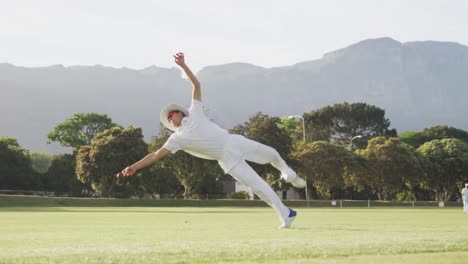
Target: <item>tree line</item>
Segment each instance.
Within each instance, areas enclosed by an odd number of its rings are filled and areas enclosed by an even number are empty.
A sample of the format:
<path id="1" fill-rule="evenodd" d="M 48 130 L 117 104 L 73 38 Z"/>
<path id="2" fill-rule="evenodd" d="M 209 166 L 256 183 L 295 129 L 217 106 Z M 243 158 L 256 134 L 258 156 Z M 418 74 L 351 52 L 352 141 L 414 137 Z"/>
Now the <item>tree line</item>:
<path id="1" fill-rule="evenodd" d="M 442 201 L 459 199 L 459 191 L 468 179 L 468 132 L 448 126 L 435 126 L 419 131 L 408 131 L 399 135 L 395 129 L 390 129 L 390 122 L 385 116 L 385 110 L 365 103 L 340 103 L 302 114 L 303 119 L 272 117 L 262 113 L 257 113 L 244 123 L 229 129 L 230 133 L 240 134 L 275 148 L 300 175 L 306 179 L 312 198 L 321 199 L 433 200 Z M 217 162 L 199 159 L 181 151 L 137 173 L 136 177 L 128 177 L 118 182 L 115 173 L 162 146 L 170 135 L 170 131 L 164 128 L 148 143 L 143 140 L 142 130 L 131 126 L 126 128 L 114 123 L 108 116 L 95 113 L 78 113 L 55 127 L 48 135 L 48 142 L 57 142 L 64 146 L 73 148 L 73 153 L 54 156 L 30 152 L 20 147 L 15 138 L 0 137 L 0 189 L 44 190 L 80 196 L 96 195 L 106 197 L 154 197 L 158 194 L 169 194 L 173 197 L 196 198 L 223 197 L 223 182 L 232 179 L 222 171 Z M 277 191 L 286 191 L 293 187 L 280 180 L 279 173 L 271 166 L 251 166 Z M 298 190 L 304 198 L 303 190 Z"/>

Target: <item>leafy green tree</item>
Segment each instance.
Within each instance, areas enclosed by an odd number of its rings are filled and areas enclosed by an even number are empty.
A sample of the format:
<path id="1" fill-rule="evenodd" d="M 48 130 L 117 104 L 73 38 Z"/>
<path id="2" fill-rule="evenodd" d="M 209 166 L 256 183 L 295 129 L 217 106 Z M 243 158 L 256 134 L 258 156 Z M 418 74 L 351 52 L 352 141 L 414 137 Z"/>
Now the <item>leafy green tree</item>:
<path id="1" fill-rule="evenodd" d="M 458 188 L 468 179 L 468 144 L 458 139 L 449 138 L 447 139 L 435 140 L 422 144 L 417 150 L 429 159 L 431 164 L 431 172 L 428 177 L 423 183 L 423 187 L 428 190 L 431 190 L 434 194 L 437 201 L 448 201 L 454 192 L 458 192 Z"/>
<path id="2" fill-rule="evenodd" d="M 29 154 L 29 152 L 21 147 L 15 138 L 5 137 L 0 137 L 0 189 L 40 189 L 40 181 L 38 173 L 34 172 Z"/>
<path id="3" fill-rule="evenodd" d="M 291 133 L 295 132 L 298 127 L 298 123 L 295 119 L 295 117 L 283 117 L 282 119 L 281 117 L 279 124 L 278 122 L 278 127 L 288 132 L 288 134 L 293 134 Z"/>
<path id="4" fill-rule="evenodd" d="M 219 168 L 216 161 L 211 161 L 198 158 L 182 151 L 181 151 L 162 160 L 162 166 L 166 168 L 176 176 L 180 183 L 184 188 L 184 192 L 183 194 L 184 198 L 192 198 L 201 197 L 209 193 L 217 192 L 216 189 L 216 177 L 223 172 L 219 169 L 213 169 L 215 168 Z"/>
<path id="5" fill-rule="evenodd" d="M 16 138 L 6 137 L 0 136 L 0 142 L 6 146 L 11 150 L 21 152 L 26 155 L 28 154 L 28 151 L 22 148 L 21 147 L 18 142 Z"/>
<path id="6" fill-rule="evenodd" d="M 354 103 L 350 104 L 346 102 L 331 106 L 327 106 L 315 111 L 304 114 L 306 125 L 307 136 L 307 141 L 320 140 L 328 141 L 345 146 L 349 145 L 353 137 L 359 135 L 367 139 L 379 136 L 396 136 L 396 130 L 389 129 L 390 123 L 389 119 L 385 118 L 385 110 L 379 108 L 375 106 L 364 103 Z M 365 145 L 357 144 L 361 148 L 365 148 Z M 366 141 L 362 141 L 364 144 Z"/>
<path id="7" fill-rule="evenodd" d="M 345 187 L 352 187 L 357 186 L 357 189 L 362 189 L 365 185 L 364 181 L 368 178 L 368 173 L 366 163 L 364 159 L 341 147 L 325 141 L 316 141 L 314 142 L 297 144 L 292 156 L 302 165 L 299 169 L 299 173 L 307 177 L 308 184 L 316 189 L 320 197 L 325 198 L 333 198 L 332 190 L 342 189 Z"/>
<path id="8" fill-rule="evenodd" d="M 426 177 L 426 173 L 424 167 L 421 163 L 421 159 L 416 151 L 410 146 L 402 142 L 397 138 L 391 138 L 377 137 L 370 140 L 366 149 L 358 152 L 366 158 L 371 166 L 374 177 L 368 183 L 380 200 L 386 200 L 393 199 L 397 193 L 403 190 L 411 191 L 417 184 Z"/>
<path id="9" fill-rule="evenodd" d="M 398 137 L 401 141 L 415 148 L 417 148 L 422 144 L 423 144 L 421 140 L 418 132 L 412 131 L 407 131 L 405 132 L 400 134 Z"/>
<path id="10" fill-rule="evenodd" d="M 106 115 L 103 115 L 95 113 L 78 113 L 64 122 L 57 125 L 52 132 L 48 133 L 48 143 L 57 142 L 66 147 L 72 147 L 76 151 L 82 146 L 89 145 L 96 134 L 112 127 L 121 127 L 112 122 L 111 118 Z"/>
<path id="11" fill-rule="evenodd" d="M 306 142 L 317 141 L 330 141 L 331 137 L 333 133 L 334 121 L 334 117 L 333 108 L 330 106 L 326 106 L 322 108 L 302 115 L 305 121 L 306 138 Z"/>
<path id="12" fill-rule="evenodd" d="M 75 157 L 76 161 L 75 172 L 78 179 L 83 183 L 92 186 L 93 190 L 97 190 L 97 187 L 95 187 L 100 181 L 100 177 L 101 176 L 97 175 L 96 166 L 93 161 L 91 157 L 91 146 L 81 146 L 78 151 Z"/>
<path id="13" fill-rule="evenodd" d="M 115 174 L 126 166 L 139 160 L 147 154 L 147 145 L 143 140 L 142 129 L 130 127 L 123 129 L 119 127 L 114 127 L 97 134 L 93 139 L 90 146 L 81 146 L 76 157 L 76 173 L 80 181 L 84 183 L 89 183 L 95 191 L 105 197 L 112 195 L 116 182 Z"/>
<path id="14" fill-rule="evenodd" d="M 46 172 L 50 166 L 54 158 L 54 155 L 48 153 L 38 152 L 33 152 L 29 155 L 32 161 L 32 166 L 35 171 L 42 174 Z"/>
<path id="15" fill-rule="evenodd" d="M 372 138 L 378 136 L 396 136 L 396 132 L 389 129 L 390 123 L 389 119 L 385 118 L 385 110 L 379 108 L 375 106 L 364 103 L 355 103 L 351 104 L 344 102 L 346 103 L 336 104 L 333 107 L 334 117 L 335 119 L 334 124 L 335 140 L 345 145 L 348 145 L 353 137 L 357 135 L 361 135 L 365 138 Z"/>
<path id="16" fill-rule="evenodd" d="M 298 122 L 297 122 L 295 117 L 283 117 L 278 124 L 278 127 L 283 130 L 287 132 L 288 135 L 295 141 L 304 140 L 303 135 L 302 119 Z"/>
<path id="17" fill-rule="evenodd" d="M 170 166 L 170 164 L 165 164 L 168 166 L 163 166 L 165 158 L 161 161 L 157 162 L 153 165 L 148 168 L 142 173 L 142 177 L 139 177 L 139 180 L 136 186 L 140 189 L 139 194 L 150 194 L 154 199 L 154 194 L 174 194 L 178 197 L 183 195 L 183 191 L 180 191 L 185 188 L 182 186 L 174 172 Z M 162 127 L 158 136 L 153 137 L 152 141 L 148 147 L 148 152 L 153 152 L 159 149 L 166 141 L 170 135 L 170 131 Z"/>
<path id="18" fill-rule="evenodd" d="M 468 132 L 456 128 L 450 127 L 446 126 L 434 126 L 430 128 L 427 128 L 422 131 L 417 132 L 413 131 L 408 131 L 403 133 L 399 136 L 402 141 L 416 148 L 427 142 L 437 139 L 441 139 L 454 138 L 458 139 L 468 144 Z"/>
<path id="19" fill-rule="evenodd" d="M 53 191 L 57 193 L 69 193 L 74 196 L 85 196 L 90 194 L 90 186 L 88 186 L 79 181 L 75 173 L 76 163 L 75 156 L 71 154 L 64 154 L 55 156 L 50 165 L 47 171 L 43 176 L 43 180 L 44 188 L 49 191 Z"/>
<path id="20" fill-rule="evenodd" d="M 343 175 L 344 181 L 344 187 L 350 188 L 355 190 L 359 192 L 366 190 L 369 186 L 369 182 L 373 179 L 373 170 L 369 162 L 365 157 L 350 151 L 345 157 L 344 163 L 344 171 Z"/>
<path id="21" fill-rule="evenodd" d="M 418 155 L 417 156 L 421 165 L 425 172 L 425 176 L 420 179 L 419 183 L 415 185 L 412 191 L 410 192 L 403 190 L 400 195 L 408 198 L 405 200 L 437 200 L 441 201 L 435 194 L 429 186 L 434 186 L 432 182 L 433 179 L 437 178 L 441 169 L 439 165 L 435 163 L 431 162 L 428 156 L 424 155 L 418 148 L 416 151 Z M 409 199 L 412 197 L 414 199 Z"/>

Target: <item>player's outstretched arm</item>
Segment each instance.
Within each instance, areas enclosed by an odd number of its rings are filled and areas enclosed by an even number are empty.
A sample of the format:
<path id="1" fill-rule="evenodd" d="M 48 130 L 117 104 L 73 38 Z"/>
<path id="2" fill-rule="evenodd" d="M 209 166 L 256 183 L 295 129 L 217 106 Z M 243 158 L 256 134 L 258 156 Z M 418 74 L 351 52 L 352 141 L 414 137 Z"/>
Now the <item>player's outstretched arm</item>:
<path id="1" fill-rule="evenodd" d="M 139 170 L 152 164 L 166 156 L 172 153 L 168 150 L 164 148 L 161 148 L 155 152 L 149 154 L 139 161 L 130 166 L 127 167 L 119 173 L 117 174 L 117 178 L 123 178 L 121 177 L 131 176 Z"/>
<path id="2" fill-rule="evenodd" d="M 190 80 L 193 86 L 193 89 L 192 98 L 201 101 L 201 89 L 199 81 L 197 79 L 190 69 L 185 63 L 185 58 L 183 53 L 180 52 L 174 55 L 174 56 L 176 64 L 180 66 L 184 71 Z"/>

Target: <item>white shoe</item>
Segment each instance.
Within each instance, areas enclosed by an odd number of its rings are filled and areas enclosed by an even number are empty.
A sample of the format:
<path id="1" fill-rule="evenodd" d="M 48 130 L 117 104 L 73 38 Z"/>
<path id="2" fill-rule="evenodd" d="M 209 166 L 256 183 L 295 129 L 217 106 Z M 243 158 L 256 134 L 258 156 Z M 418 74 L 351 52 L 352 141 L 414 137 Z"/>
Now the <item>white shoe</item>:
<path id="1" fill-rule="evenodd" d="M 289 214 L 287 218 L 285 219 L 283 219 L 283 223 L 282 224 L 279 228 L 280 229 L 286 229 L 290 228 L 292 223 L 295 219 L 296 215 L 297 217 L 297 212 L 289 208 Z"/>
<path id="2" fill-rule="evenodd" d="M 290 183 L 296 188 L 305 188 L 306 184 L 306 182 L 296 174 L 294 172 L 294 175 L 289 175 L 283 174 L 281 177 L 286 181 Z"/>

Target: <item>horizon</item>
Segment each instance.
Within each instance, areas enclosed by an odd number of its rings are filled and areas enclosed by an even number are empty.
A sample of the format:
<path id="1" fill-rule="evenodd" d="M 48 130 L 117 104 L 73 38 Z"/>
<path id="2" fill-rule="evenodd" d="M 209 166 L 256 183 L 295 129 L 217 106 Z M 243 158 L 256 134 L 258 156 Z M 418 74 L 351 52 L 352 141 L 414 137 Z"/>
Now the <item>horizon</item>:
<path id="1" fill-rule="evenodd" d="M 79 64 L 73 65 L 67 65 L 60 63 L 53 64 L 49 65 L 33 66 L 23 65 L 19 65 L 9 62 L 0 62 L 0 64 L 6 64 L 11 65 L 15 67 L 32 68 L 41 68 L 62 67 L 67 69 L 77 67 L 87 67 L 91 68 L 96 67 L 108 68 L 118 70 L 124 69 L 136 71 L 142 71 L 154 67 L 167 70 L 174 69 L 180 69 L 177 65 L 166 67 L 161 66 L 153 64 L 147 66 L 143 68 L 132 68 L 127 66 L 123 66 L 119 67 L 110 65 L 104 65 L 99 63 L 92 65 L 83 65 Z M 423 43 L 427 42 L 444 43 L 451 43 L 460 45 L 468 48 L 468 46 L 458 42 L 438 40 L 417 40 L 402 42 L 396 39 L 389 36 L 384 36 L 384 37 L 364 39 L 359 41 L 355 43 L 351 43 L 343 47 L 336 49 L 338 50 L 347 48 L 347 47 L 366 41 L 373 40 L 371 41 L 386 39 L 390 39 L 398 42 L 403 45 L 410 43 Z M 252 63 L 243 62 L 241 61 L 224 63 L 213 65 L 205 65 L 200 68 L 197 73 L 207 67 L 219 66 L 240 63 L 247 64 L 266 69 L 289 67 L 301 63 L 323 59 L 328 53 L 336 51 L 336 50 L 332 50 L 321 55 L 321 57 L 309 60 L 303 61 L 299 61 L 289 65 L 282 65 L 271 67 L 265 67 Z"/>

